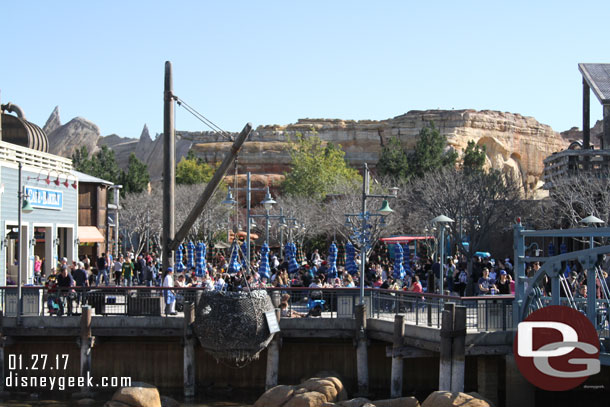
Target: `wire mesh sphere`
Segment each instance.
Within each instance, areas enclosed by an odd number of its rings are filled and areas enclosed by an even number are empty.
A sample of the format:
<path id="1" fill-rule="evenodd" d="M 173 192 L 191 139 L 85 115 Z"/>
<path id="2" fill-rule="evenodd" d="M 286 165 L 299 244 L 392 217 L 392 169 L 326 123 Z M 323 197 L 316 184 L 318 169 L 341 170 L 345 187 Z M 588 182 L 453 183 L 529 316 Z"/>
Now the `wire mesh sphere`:
<path id="1" fill-rule="evenodd" d="M 255 290 L 251 292 L 231 292 L 209 291 L 203 292 L 197 305 L 195 322 L 193 326 L 194 332 L 204 349 L 218 361 L 222 360 L 240 365 L 244 365 L 258 358 L 259 353 L 267 346 L 273 337 L 270 333 L 264 312 L 275 310 L 266 290 Z"/>

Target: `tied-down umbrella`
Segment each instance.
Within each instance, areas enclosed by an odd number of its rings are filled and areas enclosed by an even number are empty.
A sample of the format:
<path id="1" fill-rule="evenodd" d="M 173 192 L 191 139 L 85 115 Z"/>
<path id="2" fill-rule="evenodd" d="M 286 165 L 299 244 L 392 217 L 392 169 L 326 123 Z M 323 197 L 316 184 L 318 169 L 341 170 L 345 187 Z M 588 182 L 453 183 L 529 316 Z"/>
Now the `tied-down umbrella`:
<path id="1" fill-rule="evenodd" d="M 184 248 L 182 242 L 178 247 L 178 248 L 175 254 L 175 268 L 177 272 L 181 272 L 185 269 L 183 262 L 183 252 Z"/>
<path id="2" fill-rule="evenodd" d="M 202 276 L 205 274 L 206 270 L 206 246 L 203 242 L 199 242 L 197 245 L 196 256 L 196 273 L 198 276 Z"/>
<path id="3" fill-rule="evenodd" d="M 337 265 L 345 266 L 346 259 L 345 258 L 345 247 L 343 243 L 339 243 L 338 248 L 337 261 Z"/>
<path id="4" fill-rule="evenodd" d="M 242 267 L 244 268 L 244 272 L 245 271 L 249 270 L 249 259 L 247 259 L 248 252 L 247 251 L 247 246 L 246 242 L 243 242 L 241 246 L 242 262 Z"/>
<path id="5" fill-rule="evenodd" d="M 267 244 L 268 243 L 264 243 L 261 248 L 261 256 L 258 273 L 261 278 L 265 278 L 268 280 L 270 277 L 269 255 L 269 248 Z"/>
<path id="6" fill-rule="evenodd" d="M 336 243 L 332 243 L 329 248 L 328 263 L 328 268 L 327 277 L 331 279 L 333 279 L 337 277 L 337 269 L 336 265 L 337 255 L 337 248 L 335 244 Z"/>
<path id="7" fill-rule="evenodd" d="M 402 262 L 403 262 L 403 250 L 401 244 L 396 244 L 394 251 L 394 266 L 393 277 L 396 279 L 404 279 L 405 273 Z"/>
<path id="8" fill-rule="evenodd" d="M 241 265 L 238 260 L 239 253 L 239 247 L 237 243 L 233 243 L 232 246 L 231 254 L 231 258 L 229 263 L 228 272 L 231 273 L 236 273 L 240 270 L 241 266 Z"/>
<path id="9" fill-rule="evenodd" d="M 404 269 L 407 274 L 411 274 L 410 257 L 410 251 L 409 244 L 404 242 L 403 247 L 403 265 Z"/>
<path id="10" fill-rule="evenodd" d="M 293 242 L 294 250 L 294 252 L 297 263 L 300 265 L 305 261 L 306 261 L 305 257 L 301 244 L 296 245 L 295 246 Z"/>
<path id="11" fill-rule="evenodd" d="M 355 249 L 351 242 L 347 242 L 345 250 L 346 250 L 346 263 L 345 267 L 347 272 L 352 276 L 356 274 L 358 270 L 355 260 Z"/>
<path id="12" fill-rule="evenodd" d="M 288 273 L 293 274 L 297 273 L 299 267 L 296 261 L 295 256 L 293 249 L 294 245 L 290 243 L 287 243 L 285 247 L 285 253 L 288 263 Z"/>
<path id="13" fill-rule="evenodd" d="M 188 270 L 191 270 L 195 268 L 195 244 L 191 241 L 190 240 L 187 246 L 187 266 Z"/>

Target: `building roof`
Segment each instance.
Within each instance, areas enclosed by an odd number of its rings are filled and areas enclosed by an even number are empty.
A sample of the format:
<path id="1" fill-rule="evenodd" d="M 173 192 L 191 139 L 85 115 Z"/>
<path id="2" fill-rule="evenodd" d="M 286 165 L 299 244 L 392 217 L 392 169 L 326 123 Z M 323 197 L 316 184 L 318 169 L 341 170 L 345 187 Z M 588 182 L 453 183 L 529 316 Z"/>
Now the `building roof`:
<path id="1" fill-rule="evenodd" d="M 606 105 L 610 104 L 610 64 L 596 63 L 579 63 L 579 69 L 587 83 L 599 100 L 601 104 Z"/>
<path id="2" fill-rule="evenodd" d="M 101 184 L 109 186 L 114 185 L 112 182 L 101 179 L 75 170 L 71 170 L 72 174 L 78 179 L 78 182 L 92 183 Z"/>

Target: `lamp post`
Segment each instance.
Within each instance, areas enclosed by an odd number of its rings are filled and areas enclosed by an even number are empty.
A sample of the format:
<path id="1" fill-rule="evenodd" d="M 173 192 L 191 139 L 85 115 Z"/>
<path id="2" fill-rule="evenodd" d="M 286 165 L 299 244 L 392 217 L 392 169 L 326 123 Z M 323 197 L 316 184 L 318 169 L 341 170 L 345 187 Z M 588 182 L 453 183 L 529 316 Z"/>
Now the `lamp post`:
<path id="1" fill-rule="evenodd" d="M 30 213 L 34 210 L 27 199 L 26 200 L 25 188 L 22 184 L 22 164 L 20 161 L 18 164 L 18 259 L 17 292 L 17 297 L 18 301 L 17 308 L 17 324 L 20 325 L 23 308 L 22 283 L 22 275 L 23 271 L 22 266 L 24 262 L 22 260 L 22 213 L 26 214 Z"/>
<path id="2" fill-rule="evenodd" d="M 350 225 L 354 233 L 353 238 L 360 243 L 361 252 L 360 275 L 360 304 L 364 305 L 364 280 L 366 268 L 367 253 L 371 243 L 370 227 L 368 223 L 371 217 L 379 216 L 381 219 L 380 225 L 385 227 L 385 222 L 384 217 L 393 212 L 388 203 L 388 199 L 392 198 L 396 198 L 398 190 L 396 187 L 390 188 L 391 195 L 383 195 L 369 194 L 369 172 L 367 163 L 364 164 L 363 179 L 362 202 L 362 211 L 358 214 L 346 214 L 346 225 Z M 383 198 L 382 207 L 374 214 L 367 211 L 367 198 Z M 360 220 L 360 226 L 351 221 L 350 216 Z"/>
<path id="3" fill-rule="evenodd" d="M 270 227 L 269 218 L 280 218 L 282 215 L 270 215 L 269 213 L 272 207 L 276 202 L 271 196 L 271 195 L 267 186 L 265 198 L 261 202 L 265 209 L 265 215 L 250 215 L 249 218 L 265 218 L 266 235 L 265 236 L 265 243 L 269 244 L 269 231 Z"/>
<path id="4" fill-rule="evenodd" d="M 606 223 L 602 220 L 592 215 L 589 216 L 581 220 L 580 222 L 585 224 L 589 227 L 593 227 L 597 225 L 598 224 L 602 224 Z M 594 237 L 590 235 L 590 248 L 594 248 Z"/>
<path id="5" fill-rule="evenodd" d="M 118 235 L 119 221 L 118 217 L 119 201 L 119 189 L 123 189 L 123 185 L 112 185 L 107 188 L 108 191 L 114 191 L 114 203 L 112 207 L 109 205 L 108 194 L 106 197 L 106 220 L 107 218 L 106 227 L 106 254 L 109 254 L 111 250 L 110 247 L 109 222 L 108 209 L 112 208 L 115 213 L 114 229 L 116 248 L 116 253 L 112 254 L 116 257 L 114 258 L 118 257 Z"/>
<path id="6" fill-rule="evenodd" d="M 431 220 L 432 223 L 439 224 L 440 234 L 441 234 L 440 251 L 440 276 L 439 291 L 442 296 L 444 292 L 444 237 L 445 225 L 454 222 L 454 220 L 443 215 L 441 215 Z"/>
<path id="7" fill-rule="evenodd" d="M 251 173 L 247 171 L 247 183 L 246 188 L 233 188 L 229 187 L 227 197 L 221 203 L 228 206 L 235 205 L 237 204 L 232 195 L 232 190 L 241 191 L 246 191 L 246 204 L 247 208 L 246 225 L 246 255 L 248 268 L 250 264 L 250 243 L 251 227 L 250 220 L 252 216 L 250 215 L 251 207 L 251 191 L 266 191 L 266 197 L 262 202 L 267 211 L 275 203 L 270 195 L 268 187 L 264 188 L 251 188 Z"/>

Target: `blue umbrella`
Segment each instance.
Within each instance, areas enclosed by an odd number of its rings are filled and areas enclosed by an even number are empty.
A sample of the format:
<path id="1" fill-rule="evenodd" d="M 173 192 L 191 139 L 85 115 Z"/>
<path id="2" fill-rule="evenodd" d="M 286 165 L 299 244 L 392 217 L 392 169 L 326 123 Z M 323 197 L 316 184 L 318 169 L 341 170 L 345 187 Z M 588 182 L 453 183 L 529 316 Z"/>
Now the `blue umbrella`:
<path id="1" fill-rule="evenodd" d="M 183 263 L 183 252 L 184 248 L 182 242 L 175 253 L 175 268 L 177 272 L 182 272 L 185 268 L 184 264 Z"/>
<path id="2" fill-rule="evenodd" d="M 247 250 L 247 246 L 246 242 L 243 242 L 241 246 L 242 262 L 242 267 L 243 267 L 245 271 L 249 270 L 249 259 L 247 259 L 247 254 L 248 256 Z"/>
<path id="3" fill-rule="evenodd" d="M 393 277 L 396 279 L 402 279 L 405 277 L 405 273 L 402 262 L 403 262 L 403 250 L 401 245 L 400 244 L 396 244 L 394 252 L 394 266 Z"/>
<path id="4" fill-rule="evenodd" d="M 405 270 L 407 273 L 411 271 L 410 262 L 410 251 L 409 244 L 404 242 L 403 247 L 403 266 Z"/>
<path id="5" fill-rule="evenodd" d="M 231 257 L 229 264 L 228 271 L 230 273 L 236 273 L 241 269 L 241 265 L 238 260 L 239 252 L 238 254 L 239 250 L 238 244 L 234 242 L 232 246 Z"/>
<path id="6" fill-rule="evenodd" d="M 187 246 L 187 266 L 189 270 L 195 268 L 195 246 L 193 242 L 191 241 L 190 240 Z"/>
<path id="7" fill-rule="evenodd" d="M 333 279 L 337 277 L 337 269 L 336 265 L 337 257 L 337 253 L 338 251 L 336 246 L 335 243 L 332 243 L 329 248 L 328 263 L 328 269 L 327 276 L 329 279 Z"/>
<path id="8" fill-rule="evenodd" d="M 261 257 L 258 271 L 261 278 L 265 278 L 268 280 L 270 277 L 269 255 L 269 248 L 267 244 L 268 243 L 264 243 L 261 248 Z"/>
<path id="9" fill-rule="evenodd" d="M 351 242 L 347 242 L 346 245 L 346 263 L 345 267 L 347 272 L 352 275 L 356 274 L 358 270 L 358 268 L 355 261 L 355 249 Z"/>
<path id="10" fill-rule="evenodd" d="M 197 245 L 196 256 L 197 254 L 196 265 L 196 273 L 199 277 L 200 276 L 204 275 L 206 271 L 206 246 L 203 242 L 199 242 Z"/>
<path id="11" fill-rule="evenodd" d="M 287 243 L 286 248 L 286 255 L 288 262 L 288 272 L 291 274 L 297 273 L 297 272 L 299 268 L 298 264 L 296 260 L 296 249 L 295 245 L 291 243 Z"/>

